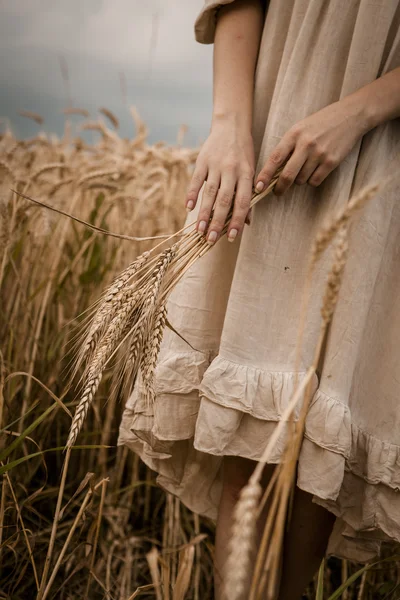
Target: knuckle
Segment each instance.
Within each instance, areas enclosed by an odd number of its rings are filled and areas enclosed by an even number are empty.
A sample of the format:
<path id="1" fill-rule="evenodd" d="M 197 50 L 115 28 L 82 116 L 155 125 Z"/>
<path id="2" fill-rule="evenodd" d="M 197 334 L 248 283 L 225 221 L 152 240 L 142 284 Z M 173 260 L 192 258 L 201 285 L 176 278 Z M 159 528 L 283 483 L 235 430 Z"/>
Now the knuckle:
<path id="1" fill-rule="evenodd" d="M 247 181 L 252 181 L 254 177 L 255 173 L 255 172 L 253 169 L 249 168 L 244 168 L 241 170 L 240 177 L 243 179 Z"/>
<path id="2" fill-rule="evenodd" d="M 268 171 L 265 169 L 264 169 L 260 171 L 257 177 L 257 181 L 259 180 L 264 182 L 265 183 L 268 179 L 269 178 Z"/>
<path id="3" fill-rule="evenodd" d="M 212 158 L 209 158 L 208 162 L 207 163 L 207 171 L 208 175 L 205 176 L 206 182 L 210 171 L 212 170 L 217 171 L 218 171 L 219 163 Z"/>
<path id="4" fill-rule="evenodd" d="M 281 155 L 279 151 L 273 151 L 271 154 L 269 159 L 272 164 L 278 166 L 280 166 L 279 165 L 281 161 Z"/>
<path id="5" fill-rule="evenodd" d="M 219 218 L 214 218 L 216 219 L 213 219 L 210 225 L 210 231 L 211 229 L 215 231 L 219 234 L 220 233 L 222 229 L 224 224 Z"/>
<path id="6" fill-rule="evenodd" d="M 325 161 L 325 160 L 327 157 L 327 153 L 326 149 L 320 146 L 318 146 L 315 150 L 315 154 L 317 158 L 321 161 Z"/>
<path id="7" fill-rule="evenodd" d="M 223 170 L 228 171 L 235 171 L 237 167 L 237 163 L 236 160 L 232 159 L 226 159 L 223 163 Z"/>
<path id="8" fill-rule="evenodd" d="M 250 203 L 250 199 L 251 199 L 249 195 L 241 194 L 235 197 L 235 206 L 242 210 L 248 210 Z"/>
<path id="9" fill-rule="evenodd" d="M 296 124 L 292 126 L 288 133 L 290 137 L 294 138 L 295 139 L 299 138 L 303 133 L 303 129 L 300 123 L 296 123 Z"/>
<path id="10" fill-rule="evenodd" d="M 204 179 L 199 173 L 194 173 L 192 177 L 192 184 L 198 186 L 200 186 Z"/>
<path id="11" fill-rule="evenodd" d="M 321 182 L 319 177 L 313 177 L 309 180 L 309 184 L 313 187 L 318 187 L 318 186 L 320 183 Z"/>
<path id="12" fill-rule="evenodd" d="M 240 230 L 243 226 L 246 215 L 240 215 L 236 212 L 232 217 L 231 221 L 230 222 L 230 226 L 231 230 L 233 228 Z"/>
<path id="13" fill-rule="evenodd" d="M 294 179 L 294 174 L 290 171 L 283 171 L 280 177 L 281 183 L 284 183 L 282 184 L 287 185 L 291 183 Z"/>
<path id="14" fill-rule="evenodd" d="M 232 197 L 230 193 L 226 192 L 221 192 L 218 197 L 217 200 L 217 201 L 220 205 L 224 207 L 228 207 L 230 206 L 232 201 Z"/>
<path id="15" fill-rule="evenodd" d="M 315 139 L 307 135 L 307 136 L 304 137 L 303 142 L 304 147 L 308 150 L 314 151 L 317 150 L 317 143 Z"/>
<path id="16" fill-rule="evenodd" d="M 206 206 L 203 205 L 200 209 L 197 217 L 198 221 L 203 220 L 204 220 L 208 223 L 211 213 L 211 209 Z"/>
<path id="17" fill-rule="evenodd" d="M 195 200 L 197 197 L 197 190 L 193 188 L 190 188 L 187 193 L 187 198 L 190 200 Z"/>
<path id="18" fill-rule="evenodd" d="M 215 196 L 215 195 L 217 192 L 218 188 L 216 184 L 212 183 L 207 183 L 205 193 L 209 196 Z"/>
<path id="19" fill-rule="evenodd" d="M 324 164 L 329 168 L 333 169 L 336 165 L 337 164 L 335 158 L 331 155 L 327 155 L 324 159 Z"/>
<path id="20" fill-rule="evenodd" d="M 303 185 L 305 184 L 307 180 L 306 180 L 305 176 L 298 176 L 295 181 L 297 185 Z"/>

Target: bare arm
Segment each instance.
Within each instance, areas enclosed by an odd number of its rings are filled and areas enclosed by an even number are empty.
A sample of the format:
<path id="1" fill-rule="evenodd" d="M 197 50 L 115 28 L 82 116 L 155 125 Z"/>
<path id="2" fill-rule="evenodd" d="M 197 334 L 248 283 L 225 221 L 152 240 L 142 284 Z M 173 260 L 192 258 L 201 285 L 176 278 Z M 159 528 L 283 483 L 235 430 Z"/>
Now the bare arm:
<path id="1" fill-rule="evenodd" d="M 186 205 L 191 210 L 196 204 L 201 186 L 206 182 L 197 222 L 197 229 L 203 232 L 207 231 L 207 240 L 213 244 L 218 238 L 223 227 L 235 192 L 234 211 L 227 237 L 232 241 L 243 228 L 246 216 L 249 210 L 254 173 L 254 150 L 251 132 L 254 79 L 254 74 L 263 23 L 263 6 L 261 0 L 237 0 L 219 10 L 214 46 L 214 77 L 212 125 L 210 133 L 200 152 L 188 192 Z M 211 223 L 208 225 L 213 206 L 214 213 Z"/>
<path id="2" fill-rule="evenodd" d="M 371 129 L 392 119 L 400 117 L 400 66 L 357 91 L 351 96 L 364 107 L 369 129 Z"/>
<path id="3" fill-rule="evenodd" d="M 263 10 L 260 0 L 238 0 L 234 3 L 219 10 L 215 39 L 214 52 L 214 68 L 213 72 L 214 86 L 213 125 L 218 121 L 229 119 L 234 120 L 242 127 L 251 132 L 254 77 L 255 66 L 258 54 L 262 25 Z"/>
<path id="4" fill-rule="evenodd" d="M 400 116 L 400 68 L 396 68 L 353 93 L 313 114 L 299 122 L 286 133 L 271 154 L 257 177 L 256 188 L 260 191 L 266 187 L 277 169 L 287 161 L 275 188 L 275 193 L 280 196 L 294 183 L 300 184 L 308 183 L 313 186 L 319 186 L 333 170 L 342 162 L 362 136 L 375 127 Z"/>

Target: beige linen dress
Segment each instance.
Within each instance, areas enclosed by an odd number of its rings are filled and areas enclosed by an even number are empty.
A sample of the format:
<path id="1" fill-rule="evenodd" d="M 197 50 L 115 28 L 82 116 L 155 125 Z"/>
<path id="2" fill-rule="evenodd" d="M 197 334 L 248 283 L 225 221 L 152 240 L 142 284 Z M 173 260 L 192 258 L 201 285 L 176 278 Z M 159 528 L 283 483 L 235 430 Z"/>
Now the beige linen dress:
<path id="1" fill-rule="evenodd" d="M 222 455 L 238 455 L 258 460 L 292 393 L 295 380 L 295 354 L 301 297 L 312 242 L 319 227 L 361 187 L 399 169 L 400 122 L 399 118 L 370 131 L 320 187 L 296 186 L 282 197 L 268 196 L 254 208 L 251 226 L 246 226 L 240 240 L 230 245 L 224 238 L 190 269 L 169 298 L 168 311 L 170 322 L 194 348 L 167 329 L 157 368 L 157 396 L 153 413 L 146 410 L 139 379 L 127 403 L 120 428 L 118 443 L 134 450 L 158 475 L 158 483 L 195 511 L 215 520 L 220 495 Z M 378 554 L 382 540 L 400 540 L 400 197 L 398 184 L 384 190 L 368 204 L 351 228 L 349 257 L 321 368 L 316 376 L 299 463 L 297 485 L 337 516 L 327 553 L 363 562 Z M 400 9 L 398 0 L 271 0 L 266 12 L 255 82 L 254 135 L 258 171 L 285 132 L 296 122 L 400 65 Z M 301 357 L 300 379 L 310 366 L 320 328 L 322 292 L 331 260 L 329 252 L 316 270 Z M 207 1 L 194 26 L 197 41 L 213 43 L 217 7 L 235 0 Z M 278 443 L 272 462 L 279 462 L 282 446 Z M 196 211 L 188 215 L 187 224 L 195 219 Z"/>

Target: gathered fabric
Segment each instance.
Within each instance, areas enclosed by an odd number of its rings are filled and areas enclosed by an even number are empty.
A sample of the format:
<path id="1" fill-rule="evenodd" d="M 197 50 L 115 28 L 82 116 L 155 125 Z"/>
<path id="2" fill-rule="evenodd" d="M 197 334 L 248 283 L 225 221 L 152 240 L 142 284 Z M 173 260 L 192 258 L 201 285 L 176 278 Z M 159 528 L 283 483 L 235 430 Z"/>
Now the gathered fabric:
<path id="1" fill-rule="evenodd" d="M 313 360 L 321 324 L 321 307 L 324 288 L 333 257 L 330 250 L 320 259 L 314 273 L 298 367 L 296 351 L 302 299 L 312 244 L 318 230 L 363 187 L 391 175 L 399 167 L 400 123 L 399 118 L 370 131 L 319 187 L 295 186 L 282 197 L 268 196 L 253 208 L 252 222 L 233 245 L 222 239 L 187 271 L 168 299 L 168 319 L 182 337 L 166 329 L 156 370 L 156 400 L 152 408 L 146 405 L 139 376 L 125 408 L 117 441 L 138 453 L 147 465 L 158 473 L 157 482 L 166 490 L 178 496 L 191 510 L 216 520 L 221 492 L 223 455 L 236 455 L 259 460 L 295 389 Z M 313 379 L 312 397 L 298 464 L 297 486 L 313 495 L 313 500 L 337 515 L 327 553 L 364 563 L 378 555 L 383 542 L 400 542 L 400 220 L 399 184 L 386 185 L 364 208 L 350 228 L 350 250 L 338 301 L 318 372 Z M 400 8 L 398 0 L 286 0 L 270 0 L 266 12 L 255 79 L 253 132 L 258 171 L 283 135 L 298 121 L 349 94 L 400 65 Z M 235 0 L 207 1 L 195 22 L 195 32 L 198 42 L 213 43 L 218 8 Z M 284 429 L 269 462 L 279 463 L 286 438 Z M 201 201 L 185 222 L 194 223 Z"/>

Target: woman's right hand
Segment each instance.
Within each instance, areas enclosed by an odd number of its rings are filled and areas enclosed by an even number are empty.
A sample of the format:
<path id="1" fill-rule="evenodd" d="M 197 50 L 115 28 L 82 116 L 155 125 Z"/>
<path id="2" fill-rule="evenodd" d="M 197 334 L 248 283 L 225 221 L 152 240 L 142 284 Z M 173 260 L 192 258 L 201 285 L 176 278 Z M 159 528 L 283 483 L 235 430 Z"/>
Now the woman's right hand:
<path id="1" fill-rule="evenodd" d="M 207 234 L 207 240 L 210 244 L 214 244 L 220 236 L 235 194 L 233 212 L 227 233 L 229 241 L 233 241 L 242 230 L 249 211 L 252 194 L 254 174 L 254 149 L 252 137 L 250 131 L 244 129 L 231 120 L 224 119 L 213 123 L 211 133 L 202 147 L 197 159 L 195 169 L 188 190 L 186 204 L 187 210 L 192 210 L 196 205 L 201 187 L 206 182 L 198 215 L 196 227 L 197 231 Z M 214 212 L 210 224 L 209 220 L 214 207 Z"/>

